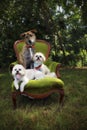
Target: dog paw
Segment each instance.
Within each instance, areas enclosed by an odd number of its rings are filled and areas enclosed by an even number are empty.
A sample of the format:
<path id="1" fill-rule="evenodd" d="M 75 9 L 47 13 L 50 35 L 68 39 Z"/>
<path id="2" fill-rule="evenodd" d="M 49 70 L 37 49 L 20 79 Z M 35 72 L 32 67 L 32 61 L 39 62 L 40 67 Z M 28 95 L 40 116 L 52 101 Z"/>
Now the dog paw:
<path id="1" fill-rule="evenodd" d="M 20 87 L 20 92 L 23 92 L 24 91 L 24 87 Z"/>
<path id="2" fill-rule="evenodd" d="M 16 90 L 20 89 L 19 88 L 19 86 L 15 86 Z"/>

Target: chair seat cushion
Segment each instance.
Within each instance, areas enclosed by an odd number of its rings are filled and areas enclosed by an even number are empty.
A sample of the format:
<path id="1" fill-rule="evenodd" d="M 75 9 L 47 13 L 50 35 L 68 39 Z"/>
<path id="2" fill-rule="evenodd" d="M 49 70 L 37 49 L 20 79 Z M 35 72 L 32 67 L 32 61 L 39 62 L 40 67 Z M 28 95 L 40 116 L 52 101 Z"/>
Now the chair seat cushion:
<path id="1" fill-rule="evenodd" d="M 64 83 L 61 79 L 55 78 L 47 77 L 42 79 L 36 80 L 30 80 L 26 85 L 24 89 L 24 91 L 31 93 L 41 93 L 49 91 L 49 90 L 55 88 L 53 89 L 59 88 L 63 88 L 64 87 Z M 13 84 L 12 85 L 12 92 L 15 91 L 15 88 Z"/>

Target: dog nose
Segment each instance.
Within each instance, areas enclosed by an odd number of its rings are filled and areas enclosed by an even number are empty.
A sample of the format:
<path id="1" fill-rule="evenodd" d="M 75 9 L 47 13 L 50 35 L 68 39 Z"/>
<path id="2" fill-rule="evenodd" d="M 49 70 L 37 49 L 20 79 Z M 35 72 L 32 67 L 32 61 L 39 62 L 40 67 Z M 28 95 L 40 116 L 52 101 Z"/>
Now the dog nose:
<path id="1" fill-rule="evenodd" d="M 18 74 L 19 72 L 17 69 L 16 73 Z"/>
<path id="2" fill-rule="evenodd" d="M 41 59 L 39 58 L 41 57 L 37 57 L 37 60 Z"/>
<path id="3" fill-rule="evenodd" d="M 27 42 L 31 44 L 32 43 L 31 40 L 27 40 L 29 41 Z"/>

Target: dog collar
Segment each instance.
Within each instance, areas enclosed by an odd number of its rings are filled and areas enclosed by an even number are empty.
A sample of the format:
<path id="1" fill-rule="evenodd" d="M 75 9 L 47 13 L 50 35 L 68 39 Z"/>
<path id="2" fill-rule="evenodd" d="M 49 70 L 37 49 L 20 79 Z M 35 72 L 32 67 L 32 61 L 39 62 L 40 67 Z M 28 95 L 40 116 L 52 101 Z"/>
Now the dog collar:
<path id="1" fill-rule="evenodd" d="M 40 68 L 42 65 L 43 64 L 34 63 L 34 67 L 36 70 L 40 70 Z"/>
<path id="2" fill-rule="evenodd" d="M 34 48 L 34 45 L 27 45 L 26 43 L 26 47 L 29 48 Z"/>
<path id="3" fill-rule="evenodd" d="M 38 65 L 40 66 L 35 67 L 36 70 L 39 70 L 42 65 Z"/>

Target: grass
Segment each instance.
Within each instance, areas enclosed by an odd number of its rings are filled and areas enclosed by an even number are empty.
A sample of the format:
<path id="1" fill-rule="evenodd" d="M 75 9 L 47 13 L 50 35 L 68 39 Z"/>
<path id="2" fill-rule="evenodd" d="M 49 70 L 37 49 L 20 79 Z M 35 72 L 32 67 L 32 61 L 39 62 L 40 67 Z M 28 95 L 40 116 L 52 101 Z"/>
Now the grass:
<path id="1" fill-rule="evenodd" d="M 80 70 L 82 69 L 65 69 L 60 71 L 62 79 L 63 80 L 65 84 L 64 88 L 65 90 L 65 94 L 64 105 L 59 112 L 57 109 L 58 106 L 59 108 L 58 100 L 58 96 L 55 94 L 52 95 L 46 99 L 40 100 L 33 100 L 29 99 L 26 97 L 18 97 L 18 107 L 15 111 L 13 108 L 13 106 L 11 98 L 11 85 L 12 79 L 11 75 L 7 72 L 0 72 L 0 130 L 86 130 L 87 128 L 87 82 L 87 71 L 86 69 Z"/>

